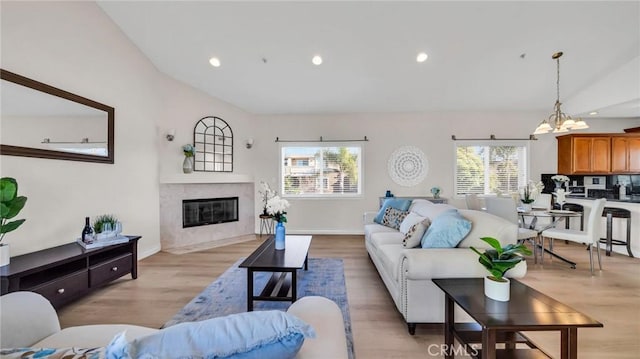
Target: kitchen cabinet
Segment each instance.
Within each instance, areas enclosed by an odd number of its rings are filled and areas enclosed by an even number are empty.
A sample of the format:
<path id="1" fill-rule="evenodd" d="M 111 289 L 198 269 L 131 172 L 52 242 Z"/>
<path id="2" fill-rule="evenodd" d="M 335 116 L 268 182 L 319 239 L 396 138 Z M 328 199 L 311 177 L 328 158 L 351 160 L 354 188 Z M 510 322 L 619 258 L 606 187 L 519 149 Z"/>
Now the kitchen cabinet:
<path id="1" fill-rule="evenodd" d="M 611 145 L 612 151 L 611 172 L 616 173 L 640 173 L 640 135 L 631 137 L 629 136 L 612 136 L 612 141 Z"/>
<path id="2" fill-rule="evenodd" d="M 565 174 L 602 174 L 611 172 L 611 135 L 585 134 L 572 134 L 557 137 L 558 145 L 558 173 Z"/>

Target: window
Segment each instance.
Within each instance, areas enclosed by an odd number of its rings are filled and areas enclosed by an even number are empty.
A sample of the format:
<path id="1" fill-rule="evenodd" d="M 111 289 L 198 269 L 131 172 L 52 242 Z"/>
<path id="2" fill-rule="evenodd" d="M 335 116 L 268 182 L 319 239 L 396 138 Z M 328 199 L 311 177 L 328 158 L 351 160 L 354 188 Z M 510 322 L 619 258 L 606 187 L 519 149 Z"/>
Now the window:
<path id="1" fill-rule="evenodd" d="M 281 171 L 281 192 L 283 196 L 294 197 L 332 197 L 355 196 L 361 194 L 362 172 L 362 147 L 358 145 L 351 145 L 298 144 L 294 145 L 282 145 L 281 150 L 281 161 L 283 165 Z"/>
<path id="2" fill-rule="evenodd" d="M 528 144 L 516 143 L 505 141 L 492 141 L 488 143 L 484 141 L 457 141 L 455 147 L 456 151 L 455 186 L 456 195 L 474 194 L 507 193 L 515 192 L 527 183 L 528 175 Z"/>

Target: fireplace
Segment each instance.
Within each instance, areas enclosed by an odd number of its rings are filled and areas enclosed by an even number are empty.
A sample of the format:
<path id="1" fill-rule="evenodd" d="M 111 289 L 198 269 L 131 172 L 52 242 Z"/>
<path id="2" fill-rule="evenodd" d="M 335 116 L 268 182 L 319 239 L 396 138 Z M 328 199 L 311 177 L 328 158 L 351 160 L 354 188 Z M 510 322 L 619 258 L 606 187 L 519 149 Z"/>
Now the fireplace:
<path id="1" fill-rule="evenodd" d="M 183 228 L 230 222 L 238 221 L 238 197 L 227 197 L 225 198 L 195 199 L 182 201 Z"/>

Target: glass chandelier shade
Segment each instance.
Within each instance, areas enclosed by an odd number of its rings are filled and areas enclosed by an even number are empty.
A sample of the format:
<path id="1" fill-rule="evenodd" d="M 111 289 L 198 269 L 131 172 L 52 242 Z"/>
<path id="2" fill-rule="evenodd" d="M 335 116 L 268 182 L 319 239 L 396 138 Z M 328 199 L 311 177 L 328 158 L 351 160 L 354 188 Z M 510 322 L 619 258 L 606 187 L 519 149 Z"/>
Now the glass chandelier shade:
<path id="1" fill-rule="evenodd" d="M 554 107 L 554 111 L 547 119 L 542 121 L 534 131 L 534 135 L 541 134 L 545 134 L 550 132 L 555 133 L 563 133 L 572 130 L 585 129 L 590 127 L 580 117 L 577 121 L 561 111 L 561 102 L 559 101 L 560 89 L 559 85 L 560 77 L 560 70 L 559 59 L 563 54 L 562 52 L 558 52 L 551 57 L 557 61 L 557 98 Z"/>

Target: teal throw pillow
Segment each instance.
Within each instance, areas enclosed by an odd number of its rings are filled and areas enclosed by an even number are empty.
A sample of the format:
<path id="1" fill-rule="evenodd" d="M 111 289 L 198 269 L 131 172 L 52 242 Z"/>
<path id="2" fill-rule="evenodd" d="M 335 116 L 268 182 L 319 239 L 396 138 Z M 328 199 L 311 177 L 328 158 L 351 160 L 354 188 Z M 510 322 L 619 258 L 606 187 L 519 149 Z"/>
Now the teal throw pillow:
<path id="1" fill-rule="evenodd" d="M 422 238 L 421 243 L 422 248 L 454 248 L 466 237 L 471 230 L 472 226 L 471 222 L 463 217 L 456 209 L 451 209 L 442 213 L 434 219 Z"/>
<path id="2" fill-rule="evenodd" d="M 394 208 L 401 211 L 407 211 L 411 204 L 411 199 L 403 199 L 389 198 L 385 200 L 385 201 L 374 219 L 374 223 L 382 224 L 383 217 L 387 208 Z"/>
<path id="3" fill-rule="evenodd" d="M 183 358 L 223 358 L 246 359 L 275 358 L 294 358 L 301 347 L 305 337 L 316 337 L 312 327 L 295 316 L 279 310 L 246 312 L 197 322 L 185 322 L 163 329 L 156 333 L 127 342 L 120 333 L 107 348 L 107 355 L 114 358 L 152 358 L 156 359 Z"/>

